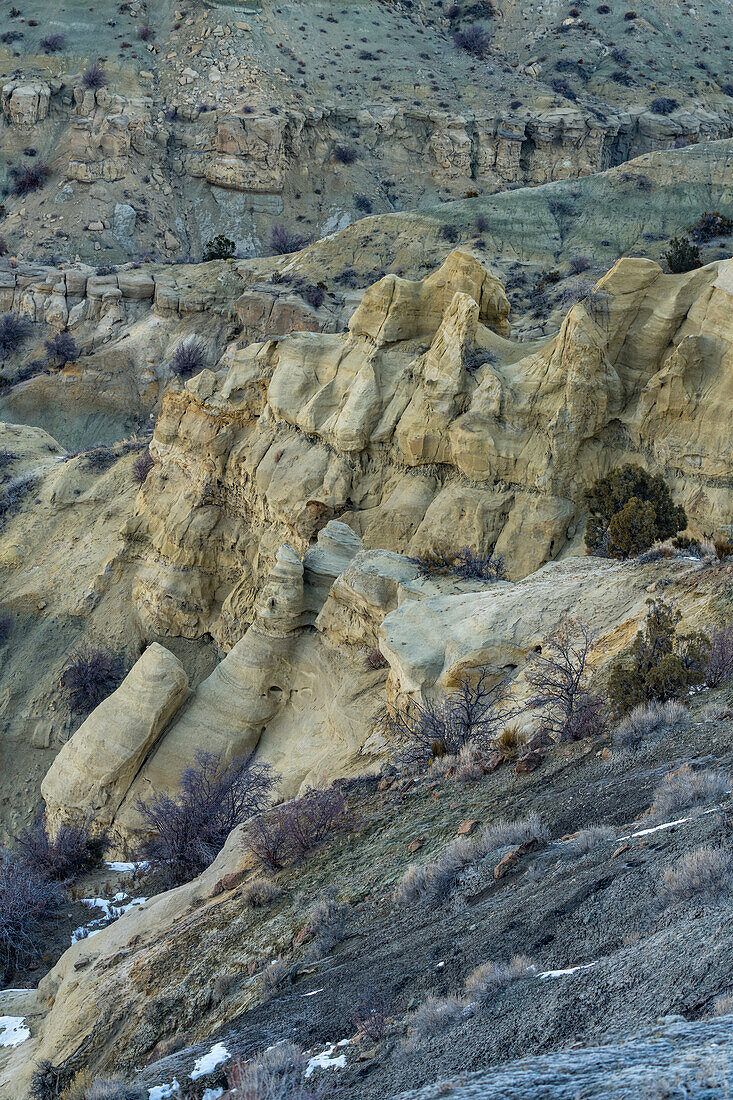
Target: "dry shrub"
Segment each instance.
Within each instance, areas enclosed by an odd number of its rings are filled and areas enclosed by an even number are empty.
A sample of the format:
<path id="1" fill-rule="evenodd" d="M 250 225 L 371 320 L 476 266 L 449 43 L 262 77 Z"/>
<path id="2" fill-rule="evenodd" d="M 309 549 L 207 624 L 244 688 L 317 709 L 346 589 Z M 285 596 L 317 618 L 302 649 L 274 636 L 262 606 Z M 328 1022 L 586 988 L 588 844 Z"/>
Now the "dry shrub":
<path id="1" fill-rule="evenodd" d="M 364 1037 L 374 1043 L 381 1041 L 386 1036 L 389 1026 L 391 1004 L 387 996 L 380 990 L 370 988 L 357 995 L 349 1016 L 351 1023 L 356 1029 L 358 1035 Z"/>
<path id="2" fill-rule="evenodd" d="M 663 891 L 667 901 L 671 903 L 700 895 L 715 897 L 728 889 L 731 876 L 731 854 L 721 848 L 703 846 L 683 856 L 663 873 Z"/>
<path id="3" fill-rule="evenodd" d="M 251 908 L 262 907 L 281 896 L 282 890 L 277 884 L 270 879 L 260 876 L 245 885 L 241 892 L 242 903 Z"/>
<path id="4" fill-rule="evenodd" d="M 120 685 L 124 677 L 124 663 L 121 656 L 103 648 L 86 645 L 81 647 L 68 661 L 62 674 L 62 685 L 72 710 L 78 714 L 86 716 Z"/>
<path id="5" fill-rule="evenodd" d="M 590 826 L 581 830 L 562 846 L 562 855 L 568 858 L 586 854 L 600 845 L 612 842 L 616 837 L 616 830 L 608 826 Z"/>
<path id="6" fill-rule="evenodd" d="M 710 770 L 693 771 L 689 764 L 685 764 L 667 774 L 655 791 L 650 813 L 655 819 L 666 820 L 678 813 L 695 806 L 727 797 L 731 790 L 730 781 L 724 774 Z"/>
<path id="7" fill-rule="evenodd" d="M 33 871 L 50 881 L 67 882 L 92 869 L 100 862 L 107 844 L 106 833 L 93 834 L 89 820 L 63 822 L 52 837 L 43 811 L 28 829 L 15 838 L 20 850 L 20 860 Z"/>
<path id="8" fill-rule="evenodd" d="M 394 898 L 398 904 L 407 905 L 423 899 L 440 901 L 449 896 L 460 874 L 477 860 L 473 843 L 468 838 L 459 837 L 449 843 L 437 859 L 421 865 L 409 865 L 395 891 Z"/>
<path id="9" fill-rule="evenodd" d="M 461 749 L 456 759 L 456 779 L 461 783 L 478 781 L 483 776 L 483 771 L 478 754 L 472 745 L 464 745 Z"/>
<path id="10" fill-rule="evenodd" d="M 504 847 L 517 845 L 535 837 L 541 840 L 549 840 L 549 832 L 536 811 L 531 811 L 527 817 L 513 821 L 506 819 L 501 819 L 481 831 L 475 842 L 475 848 L 479 859 L 492 854 Z"/>
<path id="11" fill-rule="evenodd" d="M 677 700 L 669 700 L 663 703 L 657 702 L 636 705 L 616 726 L 613 737 L 614 746 L 623 749 L 636 749 L 644 742 L 671 729 L 680 722 L 686 713 L 685 707 Z"/>
<path id="12" fill-rule="evenodd" d="M 408 1017 L 408 1025 L 423 1039 L 439 1035 L 452 1027 L 464 1016 L 466 1006 L 461 998 L 454 996 L 439 998 L 431 995 Z"/>
<path id="13" fill-rule="evenodd" d="M 709 635 L 710 639 L 710 646 L 706 676 L 706 686 L 713 688 L 728 683 L 733 677 L 733 627 L 728 626 L 712 630 Z"/>
<path id="14" fill-rule="evenodd" d="M 276 807 L 266 814 L 261 813 L 250 822 L 244 840 L 245 848 L 263 866 L 273 871 L 281 870 L 290 861 L 304 858 L 327 839 L 334 831 L 346 821 L 346 803 L 342 792 L 336 786 L 328 788 L 308 790 L 302 797 Z"/>
<path id="15" fill-rule="evenodd" d="M 122 1077 L 117 1076 L 113 1077 L 98 1078 L 92 1082 L 83 1100 L 147 1100 L 147 1090 L 141 1086 L 137 1086 L 125 1081 Z"/>
<path id="16" fill-rule="evenodd" d="M 268 1050 L 245 1062 L 235 1061 L 227 1071 L 228 1084 L 234 1095 L 241 1100 L 310 1100 L 322 1095 L 321 1089 L 311 1085 L 306 1079 L 307 1060 L 300 1047 L 291 1043 L 279 1043 Z"/>
<path id="17" fill-rule="evenodd" d="M 497 989 L 524 978 L 532 976 L 537 972 L 536 964 L 526 956 L 516 955 L 507 963 L 500 963 L 488 962 L 477 967 L 468 976 L 465 983 L 466 993 L 475 1000 L 482 1001 L 489 999 Z"/>
<path id="18" fill-rule="evenodd" d="M 311 906 L 307 914 L 305 927 L 313 940 L 308 954 L 310 958 L 322 958 L 327 955 L 343 936 L 347 917 L 350 911 L 349 906 L 339 902 L 336 897 L 326 895 L 316 900 Z"/>
<path id="19" fill-rule="evenodd" d="M 45 921 L 58 909 L 62 899 L 60 888 L 24 862 L 6 851 L 0 850 L 0 982 L 16 968 L 35 957 Z"/>

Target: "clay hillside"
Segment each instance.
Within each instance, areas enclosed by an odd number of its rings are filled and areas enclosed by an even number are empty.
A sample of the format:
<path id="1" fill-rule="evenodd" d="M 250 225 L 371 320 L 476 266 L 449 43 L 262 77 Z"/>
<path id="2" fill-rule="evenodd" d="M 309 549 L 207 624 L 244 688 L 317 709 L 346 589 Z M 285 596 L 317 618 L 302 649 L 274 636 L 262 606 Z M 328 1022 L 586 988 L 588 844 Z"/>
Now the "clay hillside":
<path id="1" fill-rule="evenodd" d="M 348 4 L 229 2 L 79 4 L 19 0 L 0 17 L 0 993 L 0 1100 L 579 1100 L 727 1097 L 733 1048 L 733 98 L 732 5 L 653 0 L 635 10 L 620 3 L 412 0 Z"/>

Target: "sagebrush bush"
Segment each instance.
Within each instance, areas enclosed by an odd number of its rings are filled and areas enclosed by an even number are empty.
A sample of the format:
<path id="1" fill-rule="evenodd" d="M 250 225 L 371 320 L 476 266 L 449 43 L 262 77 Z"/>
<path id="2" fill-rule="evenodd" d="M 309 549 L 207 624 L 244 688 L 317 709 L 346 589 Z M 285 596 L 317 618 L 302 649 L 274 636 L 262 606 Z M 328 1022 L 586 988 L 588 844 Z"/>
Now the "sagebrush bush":
<path id="1" fill-rule="evenodd" d="M 59 886 L 7 851 L 0 849 L 0 979 L 6 980 L 16 967 L 24 964 L 37 956 L 44 923 L 55 913 L 62 901 L 62 894 Z"/>
<path id="2" fill-rule="evenodd" d="M 684 706 L 677 700 L 669 700 L 662 703 L 657 702 L 638 704 L 619 722 L 614 731 L 613 740 L 615 747 L 623 749 L 637 749 L 642 743 L 659 734 L 667 731 L 679 723 L 687 713 Z"/>
<path id="3" fill-rule="evenodd" d="M 414 700 L 409 701 L 403 708 L 388 715 L 385 724 L 386 733 L 396 745 L 401 762 L 410 769 L 419 770 L 427 768 L 435 758 L 446 755 L 457 756 L 465 745 L 470 745 L 479 750 L 488 750 L 507 717 L 507 685 L 505 681 L 492 682 L 487 670 L 483 668 L 475 679 L 467 672 L 457 687 L 437 699 L 421 704 Z"/>
<path id="4" fill-rule="evenodd" d="M 571 858 L 587 854 L 595 848 L 603 844 L 613 842 L 616 837 L 616 830 L 608 826 L 597 825 L 599 826 L 589 826 L 579 831 L 569 840 L 562 845 L 561 853 L 564 857 Z"/>
<path id="5" fill-rule="evenodd" d="M 305 927 L 310 935 L 312 941 L 308 957 L 321 959 L 330 953 L 332 949 L 343 937 L 346 922 L 351 907 L 338 901 L 336 896 L 327 894 L 313 902 L 306 915 Z"/>
<path id="6" fill-rule="evenodd" d="M 676 628 L 681 619 L 681 614 L 662 600 L 649 599 L 647 603 L 647 615 L 643 630 L 638 632 L 632 646 L 612 662 L 608 682 L 609 699 L 618 713 L 623 714 L 643 703 L 686 697 L 690 689 L 704 682 L 707 667 L 710 639 L 701 632 L 680 635 L 676 634 Z"/>
<path id="7" fill-rule="evenodd" d="M 189 377 L 201 371 L 206 366 L 206 348 L 202 341 L 194 337 L 179 344 L 172 355 L 171 368 L 174 375 L 181 378 Z"/>
<path id="8" fill-rule="evenodd" d="M 352 164 L 356 161 L 357 157 L 356 149 L 349 145 L 345 144 L 337 144 L 334 149 L 334 158 L 340 163 L 346 165 Z"/>
<path id="9" fill-rule="evenodd" d="M 391 1001 L 384 990 L 370 987 L 359 992 L 352 1001 L 352 1006 L 349 1013 L 349 1018 L 358 1035 L 363 1036 L 373 1043 L 380 1042 L 386 1035 L 389 1029 L 389 1025 L 391 1009 Z"/>
<path id="10" fill-rule="evenodd" d="M 18 350 L 22 343 L 30 337 L 33 328 L 27 318 L 17 313 L 7 312 L 0 317 L 0 354 L 4 355 Z"/>
<path id="11" fill-rule="evenodd" d="M 82 83 L 85 88 L 89 90 L 98 90 L 104 87 L 108 84 L 106 73 L 99 63 L 95 62 L 86 69 L 82 77 Z"/>
<path id="12" fill-rule="evenodd" d="M 260 876 L 249 882 L 242 888 L 241 895 L 242 903 L 251 908 L 260 908 L 282 896 L 282 889 L 270 879 Z"/>
<path id="13" fill-rule="evenodd" d="M 162 883 L 169 887 L 191 880 L 208 867 L 222 848 L 229 834 L 235 827 L 254 815 L 262 812 L 269 802 L 278 779 L 270 766 L 249 756 L 239 756 L 226 765 L 220 755 L 198 750 L 194 764 L 182 773 L 176 794 L 157 793 L 147 802 L 138 799 L 136 806 L 150 835 L 140 846 L 140 858 L 149 862 Z"/>
<path id="14" fill-rule="evenodd" d="M 509 963 L 488 962 L 477 967 L 466 977 L 465 988 L 468 996 L 480 1002 L 487 1000 L 494 994 L 497 989 L 522 979 L 536 974 L 537 968 L 533 960 L 525 956 L 515 955 Z"/>
<path id="15" fill-rule="evenodd" d="M 698 895 L 716 897 L 730 888 L 733 867 L 730 853 L 722 848 L 707 846 L 703 846 L 679 858 L 675 864 L 666 870 L 663 875 L 663 892 L 668 903 L 685 900 Z"/>
<path id="16" fill-rule="evenodd" d="M 518 845 L 533 838 L 543 841 L 549 840 L 549 832 L 537 811 L 531 811 L 526 817 L 515 820 L 511 820 L 503 818 L 484 828 L 477 836 L 474 844 L 478 859 L 493 854 L 505 847 Z"/>
<path id="17" fill-rule="evenodd" d="M 303 248 L 308 242 L 307 238 L 294 232 L 290 231 L 283 225 L 278 225 L 272 228 L 270 243 L 270 248 L 274 255 L 282 255 L 297 251 Z"/>
<path id="18" fill-rule="evenodd" d="M 653 113 L 661 115 L 668 115 L 678 108 L 679 104 L 677 100 L 671 97 L 661 96 L 653 99 L 650 104 L 650 109 Z"/>
<path id="19" fill-rule="evenodd" d="M 394 892 L 394 900 L 401 905 L 408 905 L 422 900 L 443 901 L 450 895 L 460 874 L 475 863 L 477 859 L 476 848 L 467 837 L 459 837 L 450 842 L 443 850 L 437 858 L 421 865 L 411 864 L 404 873 Z"/>
<path id="20" fill-rule="evenodd" d="M 287 961 L 282 958 L 277 958 L 269 963 L 262 971 L 259 977 L 260 985 L 265 993 L 271 994 L 281 986 L 285 981 L 290 972 L 291 968 Z"/>
<path id="21" fill-rule="evenodd" d="M 150 42 L 154 37 L 155 33 L 152 27 L 147 24 L 138 27 L 137 34 L 138 39 L 144 42 Z"/>
<path id="22" fill-rule="evenodd" d="M 83 645 L 67 662 L 61 677 L 62 688 L 72 710 L 79 714 L 87 715 L 120 685 L 124 677 L 124 662 L 121 656 L 101 647 Z"/>
<path id="23" fill-rule="evenodd" d="M 454 996 L 442 998 L 431 995 L 408 1017 L 408 1026 L 412 1028 L 420 1038 L 428 1038 L 441 1034 L 459 1022 L 465 1015 L 466 1006 L 461 998 Z"/>
<path id="24" fill-rule="evenodd" d="M 668 249 L 663 255 L 671 273 L 680 274 L 702 267 L 702 255 L 699 246 L 691 242 L 686 236 L 680 238 L 674 237 L 670 240 Z"/>
<path id="25" fill-rule="evenodd" d="M 58 366 L 63 366 L 72 361 L 76 360 L 79 355 L 79 350 L 75 340 L 69 333 L 63 332 L 55 335 L 51 338 L 45 341 L 44 345 L 48 359 L 52 361 Z"/>
<path id="26" fill-rule="evenodd" d="M 733 992 L 729 992 L 716 998 L 713 1005 L 712 1016 L 721 1016 L 733 1014 Z"/>
<path id="27" fill-rule="evenodd" d="M 585 495 L 590 517 L 586 526 L 585 541 L 588 553 L 620 559 L 636 555 L 656 542 L 673 536 L 687 526 L 687 517 L 683 508 L 674 504 L 668 487 L 661 476 L 653 476 L 638 466 L 628 464 L 613 469 L 604 477 L 599 478 Z"/>
<path id="28" fill-rule="evenodd" d="M 694 806 L 724 799 L 731 793 L 731 783 L 727 776 L 722 773 L 707 769 L 694 772 L 689 764 L 685 764 L 668 773 L 655 790 L 650 811 L 652 818 L 666 820 Z"/>
<path id="29" fill-rule="evenodd" d="M 33 824 L 15 838 L 19 849 L 19 859 L 31 869 L 50 881 L 67 882 L 92 869 L 100 863 L 107 844 L 107 835 L 103 832 L 93 832 L 88 818 L 61 823 L 52 836 L 43 811 L 36 818 Z"/>

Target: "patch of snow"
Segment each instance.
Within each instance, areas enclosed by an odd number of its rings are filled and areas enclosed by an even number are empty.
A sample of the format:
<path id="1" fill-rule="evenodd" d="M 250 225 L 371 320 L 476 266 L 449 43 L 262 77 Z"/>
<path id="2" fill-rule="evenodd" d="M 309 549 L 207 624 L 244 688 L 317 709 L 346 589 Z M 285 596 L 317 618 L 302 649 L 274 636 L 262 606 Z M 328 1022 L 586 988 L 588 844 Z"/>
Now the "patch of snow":
<path id="1" fill-rule="evenodd" d="M 180 1086 L 176 1078 L 169 1084 L 160 1085 L 149 1088 L 149 1100 L 165 1100 L 179 1090 Z"/>
<path id="2" fill-rule="evenodd" d="M 148 898 L 144 897 L 126 900 L 130 896 L 124 892 L 118 892 L 111 900 L 100 898 L 90 898 L 80 899 L 82 904 L 90 908 L 100 908 L 104 915 L 73 931 L 71 939 L 72 945 L 80 940 L 89 938 L 103 929 L 133 908 L 141 906 L 147 902 Z"/>
<path id="3" fill-rule="evenodd" d="M 713 807 L 703 811 L 700 815 L 695 815 L 679 819 L 635 832 L 626 836 L 618 838 L 617 842 L 629 840 L 642 837 L 686 823 L 698 816 L 705 816 L 711 813 L 717 812 L 718 807 Z"/>
<path id="4" fill-rule="evenodd" d="M 223 1042 L 218 1042 L 213 1047 L 211 1051 L 197 1060 L 190 1075 L 190 1080 L 195 1080 L 211 1072 L 229 1057 L 229 1053 Z"/>
<path id="5" fill-rule="evenodd" d="M 0 1047 L 14 1047 L 30 1038 L 31 1034 L 30 1030 L 25 1024 L 25 1017 L 0 1016 Z"/>
<path id="6" fill-rule="evenodd" d="M 316 1069 L 338 1069 L 345 1068 L 346 1064 L 346 1054 L 334 1055 L 334 1051 L 339 1047 L 344 1047 L 350 1043 L 351 1039 L 345 1039 L 336 1044 L 330 1044 L 327 1049 L 311 1057 L 308 1061 L 304 1075 L 307 1080 Z"/>
<path id="7" fill-rule="evenodd" d="M 303 994 L 301 995 L 304 997 L 311 997 L 323 991 L 323 987 Z"/>
<path id="8" fill-rule="evenodd" d="M 223 1096 L 224 1090 L 222 1086 L 217 1088 L 207 1088 L 202 1095 L 202 1100 L 219 1100 Z"/>
<path id="9" fill-rule="evenodd" d="M 577 972 L 589 969 L 597 965 L 598 959 L 590 963 L 564 969 L 547 971 L 539 974 L 538 978 L 542 979 L 549 978 L 556 978 L 573 974 Z"/>
<path id="10" fill-rule="evenodd" d="M 114 861 L 112 862 L 107 862 L 106 865 L 110 870 L 121 873 L 132 872 L 139 870 L 145 870 L 149 867 L 149 863 L 147 861 L 135 862 L 126 862 Z"/>

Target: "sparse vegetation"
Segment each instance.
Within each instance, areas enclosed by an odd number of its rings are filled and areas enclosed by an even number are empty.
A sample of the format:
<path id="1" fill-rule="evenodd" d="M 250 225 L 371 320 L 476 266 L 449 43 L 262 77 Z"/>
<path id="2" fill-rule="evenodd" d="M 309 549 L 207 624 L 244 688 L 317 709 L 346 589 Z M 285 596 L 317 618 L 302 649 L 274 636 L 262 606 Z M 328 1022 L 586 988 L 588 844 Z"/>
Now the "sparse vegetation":
<path id="1" fill-rule="evenodd" d="M 453 35 L 454 45 L 477 58 L 482 59 L 488 54 L 491 42 L 490 35 L 481 25 L 476 23 L 468 26 L 462 30 L 456 31 Z"/>
<path id="2" fill-rule="evenodd" d="M 678 101 L 672 97 L 662 96 L 654 98 L 650 104 L 650 110 L 654 113 L 660 115 L 668 115 L 675 111 L 679 106 Z"/>
<path id="3" fill-rule="evenodd" d="M 431 995 L 409 1016 L 408 1025 L 416 1034 L 418 1038 L 422 1040 L 436 1036 L 450 1029 L 465 1015 L 466 1007 L 462 999 L 456 996 L 441 998 Z"/>
<path id="4" fill-rule="evenodd" d="M 588 826 L 578 832 L 570 839 L 563 844 L 562 855 L 567 858 L 574 858 L 585 855 L 601 845 L 613 842 L 616 836 L 616 831 L 609 826 Z"/>
<path id="5" fill-rule="evenodd" d="M 3 357 L 19 349 L 22 344 L 30 337 L 32 330 L 29 320 L 20 314 L 12 312 L 7 312 L 0 317 L 0 353 Z"/>
<path id="6" fill-rule="evenodd" d="M 56 366 L 61 367 L 78 358 L 79 352 L 75 339 L 68 332 L 63 332 L 57 334 L 45 341 L 44 345 L 49 362 Z"/>
<path id="7" fill-rule="evenodd" d="M 465 985 L 467 995 L 472 999 L 481 1003 L 490 999 L 497 989 L 527 977 L 533 976 L 537 971 L 536 964 L 529 957 L 517 955 L 513 957 L 509 963 L 487 962 L 477 967 L 468 975 Z"/>
<path id="8" fill-rule="evenodd" d="M 14 195 L 22 197 L 43 187 L 47 180 L 51 170 L 45 161 L 38 161 L 32 165 L 27 165 L 13 169 L 11 173 L 13 180 L 12 190 Z"/>
<path id="9" fill-rule="evenodd" d="M 261 908 L 280 897 L 282 893 L 281 888 L 271 879 L 259 876 L 244 886 L 241 892 L 242 903 L 251 908 Z"/>
<path id="10" fill-rule="evenodd" d="M 464 746 L 470 745 L 480 750 L 487 750 L 507 718 L 508 712 L 506 703 L 507 687 L 505 681 L 496 681 L 485 669 L 467 672 L 457 687 L 435 700 L 428 700 L 423 705 L 414 700 L 389 715 L 386 722 L 386 729 L 397 744 L 401 760 L 411 769 L 418 770 L 428 767 L 434 758 L 448 755 L 456 757 Z"/>
<path id="11" fill-rule="evenodd" d="M 455 552 L 436 549 L 425 551 L 409 559 L 418 567 L 419 575 L 423 576 L 440 575 L 449 575 L 461 579 L 469 579 L 493 581 L 506 579 L 506 575 L 504 559 L 500 556 L 483 556 L 467 547 Z"/>
<path id="12" fill-rule="evenodd" d="M 674 504 L 668 487 L 661 476 L 654 476 L 635 464 L 613 468 L 605 477 L 599 478 L 585 495 L 589 513 L 585 541 L 588 553 L 620 559 L 636 555 L 659 540 L 669 538 L 686 527 L 688 519 L 683 508 Z"/>
<path id="13" fill-rule="evenodd" d="M 684 706 L 677 700 L 672 699 L 664 702 L 639 703 L 619 722 L 615 729 L 613 739 L 615 747 L 623 749 L 637 749 L 652 738 L 671 729 L 683 719 L 686 713 Z"/>
<path id="14" fill-rule="evenodd" d="M 694 771 L 689 764 L 685 764 L 668 773 L 659 786 L 655 789 L 650 814 L 654 819 L 667 820 L 681 812 L 698 805 L 725 799 L 730 794 L 731 786 L 728 777 L 721 773 L 708 769 Z"/>
<path id="15" fill-rule="evenodd" d="M 84 645 L 68 660 L 61 677 L 63 692 L 72 710 L 76 713 L 85 717 L 119 686 L 124 676 L 124 662 L 120 655 L 99 646 Z"/>
<path id="16" fill-rule="evenodd" d="M 140 486 L 144 484 L 148 476 L 154 465 L 154 462 L 148 448 L 145 449 L 134 461 L 132 465 L 131 476 L 134 483 Z"/>
<path id="17" fill-rule="evenodd" d="M 220 755 L 198 750 L 193 765 L 182 773 L 175 795 L 158 792 L 148 801 L 138 800 L 136 806 L 150 835 L 141 845 L 140 858 L 151 864 L 158 879 L 167 888 L 190 880 L 210 865 L 223 846 L 232 829 L 263 810 L 270 801 L 277 779 L 269 765 L 257 761 L 251 756 L 239 756 L 226 765 Z"/>
<path id="18" fill-rule="evenodd" d="M 700 242 L 708 242 L 717 238 L 731 235 L 733 231 L 733 220 L 717 211 L 711 212 L 705 211 L 698 220 L 687 228 L 693 241 Z"/>
<path id="19" fill-rule="evenodd" d="M 26 863 L 15 858 L 6 850 L 0 850 L 0 978 L 5 982 L 16 967 L 35 957 L 44 923 L 56 911 L 62 900 L 60 888 Z"/>
<path id="20" fill-rule="evenodd" d="M 276 807 L 267 813 L 261 813 L 250 822 L 245 839 L 245 845 L 252 855 L 264 866 L 274 871 L 279 870 L 291 861 L 303 859 L 346 821 L 346 805 L 342 792 L 336 787 L 310 789 L 301 797 Z"/>
<path id="21" fill-rule="evenodd" d="M 180 378 L 187 378 L 201 371 L 206 364 L 206 348 L 202 341 L 194 336 L 178 345 L 174 352 L 171 364 L 171 369 L 174 375 Z"/>
<path id="22" fill-rule="evenodd" d="M 99 63 L 95 62 L 86 69 L 82 77 L 82 86 L 88 90 L 99 90 L 108 84 L 108 80 L 105 72 Z"/>
<path id="23" fill-rule="evenodd" d="M 283 255 L 298 251 L 306 246 L 309 240 L 306 237 L 289 230 L 284 225 L 276 225 L 272 230 L 270 241 L 270 246 L 271 250 L 274 255 Z"/>
<path id="24" fill-rule="evenodd" d="M 525 678 L 533 691 L 526 708 L 541 712 L 541 727 L 557 741 L 574 741 L 602 733 L 605 727 L 605 708 L 603 700 L 590 692 L 588 684 L 589 675 L 588 662 L 592 646 L 592 636 L 589 626 L 578 620 L 566 620 L 559 628 L 545 639 L 540 652 L 531 655 Z"/>
<path id="25" fill-rule="evenodd" d="M 346 144 L 337 144 L 334 148 L 334 157 L 338 163 L 345 165 L 349 165 L 355 162 L 357 158 L 357 153 L 355 148 Z"/>
<path id="26" fill-rule="evenodd" d="M 733 626 L 728 626 L 712 629 L 709 633 L 710 644 L 705 675 L 705 682 L 708 687 L 715 688 L 728 683 L 733 679 Z"/>
<path id="27" fill-rule="evenodd" d="M 306 1076 L 307 1060 L 299 1047 L 291 1043 L 279 1043 L 263 1053 L 246 1061 L 235 1061 L 227 1071 L 229 1087 L 236 1091 L 237 1096 L 254 1100 L 317 1100 L 318 1090 L 310 1085 Z"/>
<path id="28" fill-rule="evenodd" d="M 43 38 L 40 43 L 41 49 L 47 54 L 52 54 L 63 51 L 66 47 L 66 35 L 59 33 L 54 33 Z"/>
<path id="29" fill-rule="evenodd" d="M 44 813 L 40 813 L 29 828 L 16 837 L 19 853 L 19 860 L 48 881 L 67 882 L 94 868 L 100 862 L 107 843 L 107 835 L 103 832 L 93 832 L 89 819 L 80 819 L 62 822 L 52 836 Z"/>

